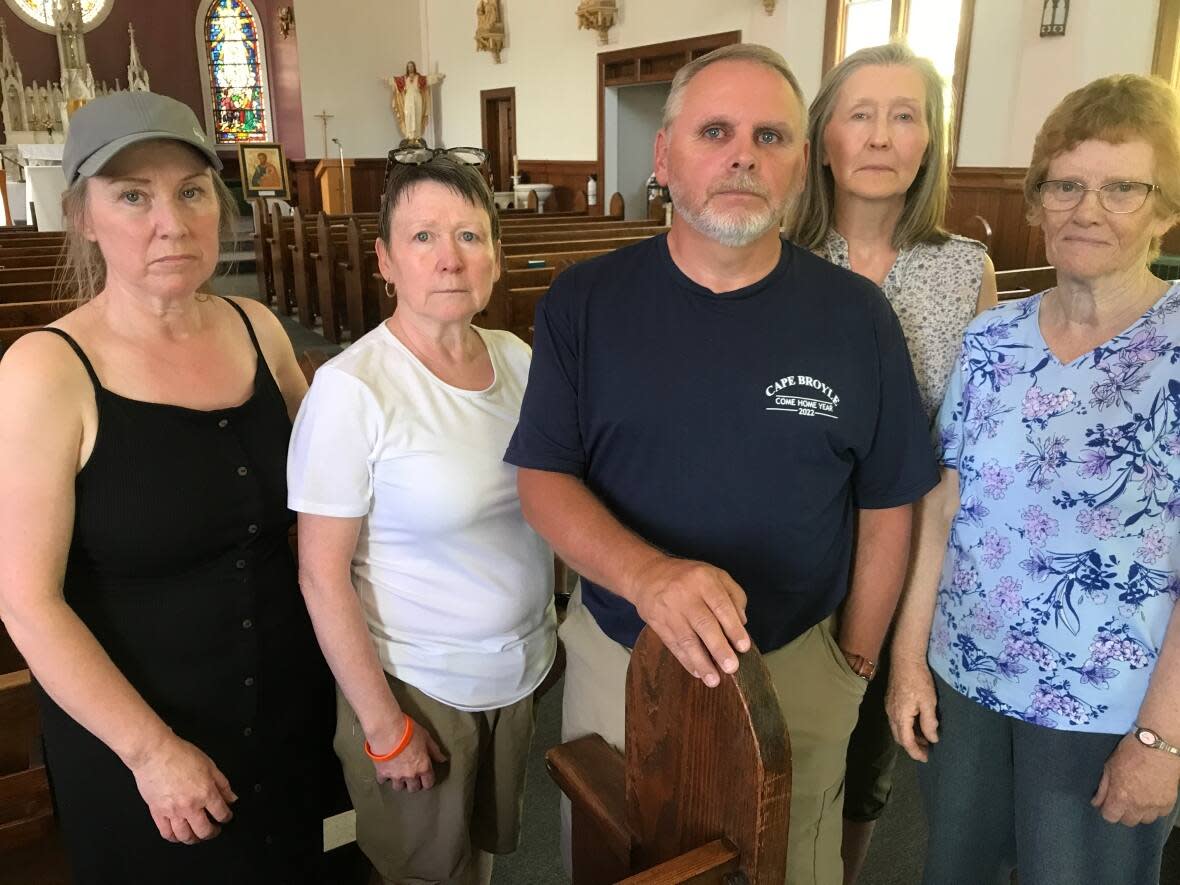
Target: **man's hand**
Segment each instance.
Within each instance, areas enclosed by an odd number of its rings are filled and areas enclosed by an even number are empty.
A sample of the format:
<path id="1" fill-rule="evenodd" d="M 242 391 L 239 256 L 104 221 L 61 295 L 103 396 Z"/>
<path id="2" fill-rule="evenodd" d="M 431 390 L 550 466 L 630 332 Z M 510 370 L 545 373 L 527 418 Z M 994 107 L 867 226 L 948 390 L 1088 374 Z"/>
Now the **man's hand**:
<path id="1" fill-rule="evenodd" d="M 659 555 L 648 561 L 631 579 L 626 596 L 635 606 L 642 619 L 655 630 L 666 646 L 687 670 L 711 688 L 721 683 L 717 668 L 727 673 L 734 673 L 738 667 L 737 652 L 747 652 L 752 645 L 745 627 L 746 594 L 726 572 L 705 563 Z"/>
<path id="2" fill-rule="evenodd" d="M 1127 734 L 1120 742 L 1105 764 L 1101 779 L 1090 805 L 1098 808 L 1106 821 L 1131 826 L 1150 823 L 1167 814 L 1175 807 L 1180 781 L 1180 759 L 1169 754 L 1143 746 L 1133 735 Z"/>

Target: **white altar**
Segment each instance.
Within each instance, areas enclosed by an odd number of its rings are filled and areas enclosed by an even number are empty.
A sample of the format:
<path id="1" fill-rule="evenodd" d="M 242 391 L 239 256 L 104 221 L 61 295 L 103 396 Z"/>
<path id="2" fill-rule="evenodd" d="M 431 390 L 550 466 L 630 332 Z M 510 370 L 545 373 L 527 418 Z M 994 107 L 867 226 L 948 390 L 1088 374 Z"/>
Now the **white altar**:
<path id="1" fill-rule="evenodd" d="M 18 160 L 24 168 L 26 186 L 24 200 L 27 209 L 26 216 L 30 221 L 35 215 L 38 231 L 59 231 L 64 229 L 61 206 L 61 196 L 65 189 L 65 181 L 62 166 L 63 144 L 23 144 L 17 146 Z"/>

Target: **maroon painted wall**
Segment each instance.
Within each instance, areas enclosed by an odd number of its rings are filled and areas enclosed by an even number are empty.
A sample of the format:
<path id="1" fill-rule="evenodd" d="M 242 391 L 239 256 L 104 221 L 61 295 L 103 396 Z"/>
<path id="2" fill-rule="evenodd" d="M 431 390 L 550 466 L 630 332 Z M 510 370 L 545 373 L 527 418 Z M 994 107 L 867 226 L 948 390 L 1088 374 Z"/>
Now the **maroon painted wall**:
<path id="1" fill-rule="evenodd" d="M 127 23 L 134 24 L 141 59 L 149 74 L 153 91 L 186 102 L 203 122 L 205 118 L 201 81 L 205 75 L 203 64 L 197 53 L 195 16 L 201 0 L 114 0 L 112 9 L 103 23 L 85 35 L 88 60 L 96 80 L 112 84 L 116 78 L 125 86 L 128 57 Z M 305 156 L 297 44 L 298 22 L 285 41 L 278 30 L 278 10 L 285 5 L 296 6 L 292 0 L 252 0 L 261 22 L 267 57 L 272 106 L 272 137 L 284 144 L 288 157 L 296 160 Z M 0 2 L 0 12 L 7 24 L 10 46 L 27 85 L 58 79 L 59 71 L 55 37 L 31 27 Z"/>

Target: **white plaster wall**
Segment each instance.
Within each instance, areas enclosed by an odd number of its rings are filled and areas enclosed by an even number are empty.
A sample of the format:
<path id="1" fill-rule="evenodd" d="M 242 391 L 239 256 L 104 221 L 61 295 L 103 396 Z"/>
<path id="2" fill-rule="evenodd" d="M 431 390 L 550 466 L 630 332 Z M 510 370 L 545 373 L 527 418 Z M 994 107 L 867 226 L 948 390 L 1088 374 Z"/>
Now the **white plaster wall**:
<path id="1" fill-rule="evenodd" d="M 310 158 L 322 157 L 322 122 L 314 116 L 324 109 L 335 116 L 328 121 L 328 136 L 341 139 L 346 157 L 381 157 L 402 138 L 391 105 L 391 92 L 381 78 L 402 74 L 407 60 L 414 60 L 421 73 L 428 70 L 422 51 L 422 28 L 418 0 L 316 0 L 298 5 L 297 22 L 306 155 Z M 336 147 L 329 141 L 329 155 L 336 156 Z"/>
<path id="2" fill-rule="evenodd" d="M 960 166 L 1027 166 L 1035 136 L 1048 112 L 1069 92 L 1097 78 L 1114 73 L 1150 73 L 1160 0 L 1073 0 L 1065 37 L 1041 38 L 1039 32 L 1041 0 L 983 0 L 976 5 L 959 153 Z"/>
<path id="3" fill-rule="evenodd" d="M 422 0 L 429 57 L 448 78 L 441 88 L 441 140 L 449 145 L 480 144 L 479 90 L 512 86 L 516 91 L 518 155 L 523 159 L 590 160 L 597 157 L 597 53 L 603 51 L 736 30 L 748 41 L 766 43 L 786 55 L 809 95 L 819 85 L 825 0 L 780 0 L 774 16 L 767 16 L 759 0 L 623 0 L 620 23 L 611 29 L 609 45 L 599 47 L 596 33 L 576 30 L 575 0 L 501 0 L 506 29 L 506 46 L 498 66 L 489 54 L 473 52 L 476 0 Z"/>
<path id="4" fill-rule="evenodd" d="M 447 78 L 435 91 L 435 120 L 427 137 L 433 144 L 480 145 L 479 90 L 511 86 L 516 88 L 518 155 L 523 159 L 591 160 L 597 157 L 597 52 L 733 30 L 741 31 L 743 40 L 764 43 L 785 54 L 808 97 L 815 94 L 820 79 L 826 0 L 779 0 L 774 16 L 766 16 L 760 0 L 622 0 L 620 23 L 610 31 L 610 44 L 600 48 L 595 33 L 576 30 L 575 0 L 501 0 L 508 35 L 502 65 L 474 50 L 475 0 L 317 0 L 299 6 L 299 48 L 307 154 L 321 156 L 321 123 L 313 116 L 323 108 L 336 115 L 329 123 L 330 134 L 343 139 L 347 156 L 382 156 L 400 137 L 382 77 L 401 72 L 407 59 L 418 61 L 420 70 L 440 70 Z M 1097 77 L 1119 71 L 1146 73 L 1150 69 L 1159 0 L 1072 0 L 1068 34 L 1062 38 L 1039 38 L 1040 0 L 977 0 L 959 154 L 959 164 L 971 166 L 1026 166 L 1034 136 L 1047 112 L 1069 91 Z"/>

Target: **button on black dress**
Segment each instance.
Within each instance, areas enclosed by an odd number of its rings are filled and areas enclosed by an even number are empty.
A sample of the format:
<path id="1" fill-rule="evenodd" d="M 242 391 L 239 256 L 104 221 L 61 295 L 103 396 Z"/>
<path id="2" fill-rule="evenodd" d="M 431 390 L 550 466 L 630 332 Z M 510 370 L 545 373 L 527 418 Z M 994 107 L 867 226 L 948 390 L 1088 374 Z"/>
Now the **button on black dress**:
<path id="1" fill-rule="evenodd" d="M 235 816 L 212 841 L 189 846 L 162 840 L 129 771 L 114 753 L 43 695 L 42 703 L 46 758 L 57 811 L 77 883 L 268 883 L 316 881 L 322 846 L 322 819 L 328 780 L 337 772 L 331 749 L 334 714 L 333 686 L 300 595 L 287 533 L 294 520 L 286 505 L 285 463 L 291 426 L 282 397 L 242 309 L 228 301 L 242 317 L 258 355 L 253 395 L 243 405 L 211 412 L 131 400 L 104 389 L 82 349 L 61 330 L 90 373 L 98 404 L 98 429 L 92 455 L 76 479 L 76 516 L 64 587 L 65 598 L 133 686 L 176 734 L 204 751 L 228 779 L 239 800 L 232 806 Z"/>

